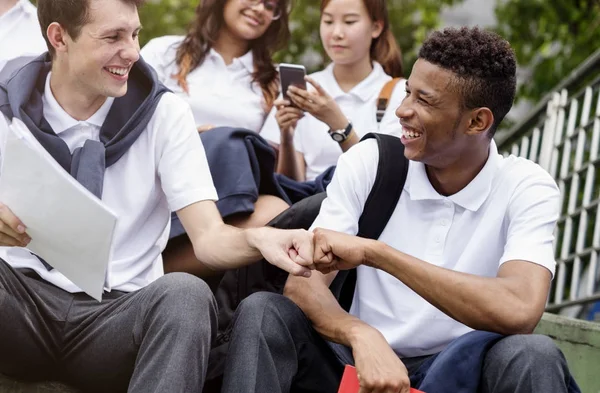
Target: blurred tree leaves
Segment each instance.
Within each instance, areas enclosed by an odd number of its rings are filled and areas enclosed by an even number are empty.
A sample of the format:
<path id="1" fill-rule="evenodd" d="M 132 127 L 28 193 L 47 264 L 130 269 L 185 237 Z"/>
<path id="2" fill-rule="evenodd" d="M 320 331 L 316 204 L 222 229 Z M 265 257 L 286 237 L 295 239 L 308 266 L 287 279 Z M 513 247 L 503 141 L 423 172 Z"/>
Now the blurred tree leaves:
<path id="1" fill-rule="evenodd" d="M 518 98 L 537 100 L 556 85 L 600 46 L 600 0 L 496 0 L 497 32 L 507 39 L 515 50 L 520 66 L 527 70 L 519 89 Z M 460 4 L 463 0 L 387 0 L 393 32 L 403 52 L 405 74 L 409 74 L 419 46 L 430 31 L 440 27 L 440 11 L 445 7 Z M 290 20 L 292 39 L 287 49 L 276 55 L 276 61 L 296 62 L 306 64 L 310 72 L 323 68 L 327 60 L 322 50 L 319 34 L 319 0 L 295 0 Z M 194 9 L 199 0 L 147 0 L 140 10 L 140 16 L 144 28 L 141 35 L 141 46 L 152 38 L 172 34 L 183 34 L 194 15 Z"/>
<path id="2" fill-rule="evenodd" d="M 439 14 L 443 7 L 461 2 L 461 0 L 388 0 L 388 4 L 392 29 L 402 49 L 406 73 L 408 74 L 416 58 L 416 54 L 419 45 L 431 30 L 439 26 Z M 323 52 L 320 41 L 319 30 L 320 0 L 295 0 L 290 19 L 290 27 L 292 31 L 292 40 L 286 49 L 276 55 L 276 61 L 282 61 L 306 64 L 309 71 L 321 69 L 327 63 L 327 59 Z M 140 15 L 144 28 L 141 35 L 142 45 L 152 38 L 163 35 L 172 34 L 183 34 L 194 15 L 194 10 L 197 0 L 150 0 L 140 9 Z"/>
<path id="3" fill-rule="evenodd" d="M 600 0 L 499 0 L 496 7 L 496 15 L 498 19 L 497 31 L 510 42 L 516 53 L 519 65 L 527 70 L 526 82 L 520 85 L 518 97 L 537 100 L 547 93 L 598 48 L 600 48 Z"/>

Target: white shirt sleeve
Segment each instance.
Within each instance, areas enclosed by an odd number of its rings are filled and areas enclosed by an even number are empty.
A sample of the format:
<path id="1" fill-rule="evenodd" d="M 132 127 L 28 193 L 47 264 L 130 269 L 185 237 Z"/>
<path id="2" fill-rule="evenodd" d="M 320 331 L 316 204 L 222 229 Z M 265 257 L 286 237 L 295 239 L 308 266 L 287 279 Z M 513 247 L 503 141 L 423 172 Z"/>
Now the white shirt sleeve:
<path id="1" fill-rule="evenodd" d="M 395 86 L 391 96 L 383 118 L 379 126 L 379 133 L 393 135 L 399 137 L 401 136 L 402 129 L 398 118 L 395 113 L 397 108 L 400 106 L 406 95 L 406 80 L 402 79 Z"/>
<path id="2" fill-rule="evenodd" d="M 203 145 L 197 131 L 191 111 L 188 105 L 172 93 L 167 93 L 163 95 L 155 114 L 157 118 L 157 136 L 156 149 L 158 168 L 158 174 L 171 211 L 176 211 L 196 202 L 204 200 L 218 200 Z"/>
<path id="3" fill-rule="evenodd" d="M 277 109 L 274 105 L 265 121 L 261 130 L 260 131 L 260 135 L 266 140 L 272 142 L 276 144 L 280 144 L 280 131 L 279 126 L 276 120 L 275 116 Z"/>
<path id="4" fill-rule="evenodd" d="M 0 111 L 0 173 L 1 173 L 3 158 L 3 152 L 4 152 L 9 131 L 9 121 Z"/>
<path id="5" fill-rule="evenodd" d="M 376 139 L 369 139 L 354 146 L 340 156 L 333 179 L 327 188 L 327 198 L 323 201 L 319 214 L 310 229 L 311 231 L 318 227 L 354 235 L 358 234 L 358 223 L 366 202 L 375 180 L 379 158 L 379 151 Z"/>
<path id="6" fill-rule="evenodd" d="M 530 165 L 535 171 L 525 174 L 520 174 L 525 178 L 515 189 L 508 207 L 507 216 L 508 222 L 507 239 L 500 265 L 506 262 L 514 260 L 522 260 L 532 262 L 544 266 L 554 274 L 556 264 L 553 251 L 554 232 L 560 209 L 560 192 L 555 182 L 545 171 L 535 164 Z"/>

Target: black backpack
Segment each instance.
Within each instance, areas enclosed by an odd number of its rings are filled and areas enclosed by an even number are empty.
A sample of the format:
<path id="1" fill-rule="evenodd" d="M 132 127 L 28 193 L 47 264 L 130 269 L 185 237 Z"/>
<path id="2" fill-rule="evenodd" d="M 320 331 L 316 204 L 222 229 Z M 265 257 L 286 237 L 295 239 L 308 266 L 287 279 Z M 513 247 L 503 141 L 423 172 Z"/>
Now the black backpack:
<path id="1" fill-rule="evenodd" d="M 222 375 L 231 328 L 231 322 L 236 309 L 242 300 L 253 293 L 263 291 L 282 293 L 289 274 L 263 260 L 257 263 L 238 269 L 226 271 L 216 290 L 215 295 L 219 309 L 217 341 L 211 352 L 211 367 L 207 376 L 209 380 Z M 364 136 L 361 141 L 373 138 L 377 140 L 379 149 L 379 161 L 376 178 L 359 220 L 358 236 L 377 240 L 384 229 L 396 206 L 404 186 L 408 169 L 408 161 L 404 156 L 404 147 L 399 138 L 383 134 L 371 133 Z M 268 225 L 276 228 L 287 229 L 309 228 L 319 213 L 322 201 L 327 197 L 324 192 L 301 200 L 272 220 Z M 339 271 L 330 288 L 344 309 L 348 312 L 352 302 L 356 280 L 356 269 L 346 271 Z"/>

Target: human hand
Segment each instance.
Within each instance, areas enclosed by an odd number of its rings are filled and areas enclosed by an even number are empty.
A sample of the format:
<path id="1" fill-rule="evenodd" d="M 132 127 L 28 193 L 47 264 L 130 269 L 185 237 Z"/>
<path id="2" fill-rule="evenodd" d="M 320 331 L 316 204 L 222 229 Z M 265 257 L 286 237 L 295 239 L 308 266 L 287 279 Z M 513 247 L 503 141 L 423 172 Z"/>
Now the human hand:
<path id="1" fill-rule="evenodd" d="M 304 112 L 300 109 L 292 106 L 290 106 L 290 101 L 285 99 L 278 99 L 273 103 L 277 109 L 275 116 L 277 122 L 281 131 L 282 139 L 289 139 L 293 138 L 293 134 L 296 127 L 298 121 L 304 116 Z"/>
<path id="2" fill-rule="evenodd" d="M 366 250 L 371 240 L 362 238 L 357 236 L 353 236 L 343 233 L 320 228 L 316 228 L 313 232 L 314 236 L 314 255 L 313 257 L 315 268 L 324 274 L 338 270 L 346 270 L 351 269 L 363 264 L 368 265 L 366 254 Z"/>
<path id="3" fill-rule="evenodd" d="M 26 227 L 5 204 L 0 203 L 0 246 L 19 247 L 26 247 L 32 239 L 26 234 Z"/>
<path id="4" fill-rule="evenodd" d="M 314 268 L 313 259 L 313 234 L 303 229 L 295 230 L 285 230 L 266 227 L 252 229 L 251 245 L 258 249 L 265 259 L 270 263 L 282 269 L 295 276 L 299 276 L 310 277 L 311 272 Z"/>
<path id="5" fill-rule="evenodd" d="M 345 128 L 348 124 L 348 119 L 342 112 L 339 106 L 331 96 L 324 90 L 322 86 L 309 76 L 304 79 L 316 89 L 312 92 L 292 85 L 288 88 L 287 95 L 294 103 L 300 109 L 309 113 L 319 120 L 327 124 L 332 129 L 336 130 Z"/>
<path id="6" fill-rule="evenodd" d="M 409 393 L 410 389 L 410 382 L 407 369 L 400 359 L 379 331 L 365 324 L 364 326 L 359 328 L 351 343 L 358 378 L 360 386 L 359 393 Z"/>
<path id="7" fill-rule="evenodd" d="M 197 131 L 200 133 L 210 130 L 214 128 L 215 128 L 215 126 L 210 124 L 204 124 L 206 125 L 202 125 L 197 128 Z"/>

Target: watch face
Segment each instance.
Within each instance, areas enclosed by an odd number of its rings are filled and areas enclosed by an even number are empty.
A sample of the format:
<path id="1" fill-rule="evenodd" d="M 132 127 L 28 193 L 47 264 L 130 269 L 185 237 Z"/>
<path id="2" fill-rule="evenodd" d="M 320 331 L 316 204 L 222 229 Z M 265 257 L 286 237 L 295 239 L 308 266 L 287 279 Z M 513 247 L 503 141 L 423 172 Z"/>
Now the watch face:
<path id="1" fill-rule="evenodd" d="M 337 131 L 335 131 L 331 133 L 331 136 L 333 140 L 339 143 L 343 142 L 346 138 L 344 134 Z"/>

